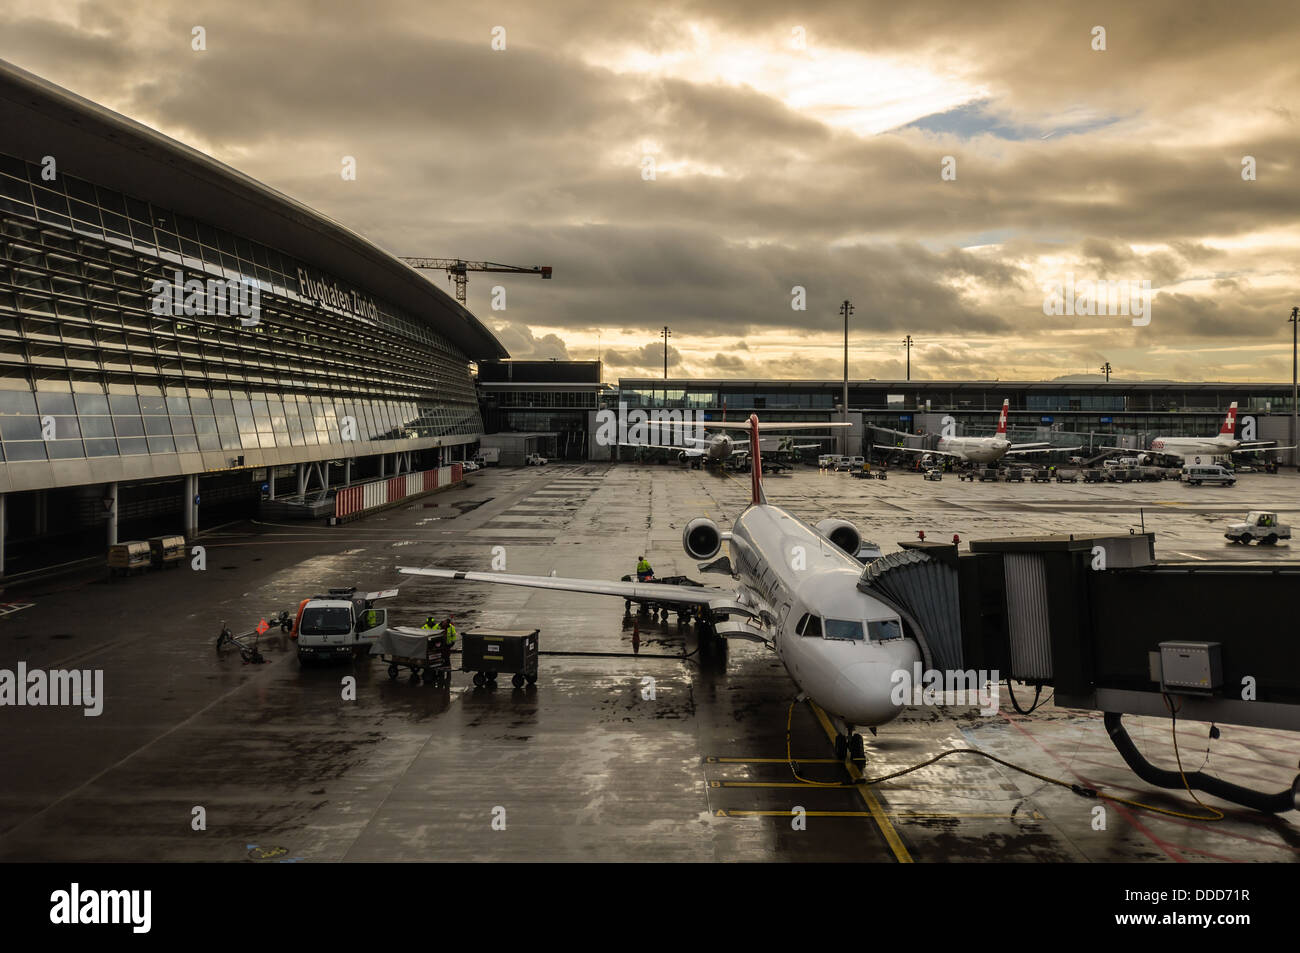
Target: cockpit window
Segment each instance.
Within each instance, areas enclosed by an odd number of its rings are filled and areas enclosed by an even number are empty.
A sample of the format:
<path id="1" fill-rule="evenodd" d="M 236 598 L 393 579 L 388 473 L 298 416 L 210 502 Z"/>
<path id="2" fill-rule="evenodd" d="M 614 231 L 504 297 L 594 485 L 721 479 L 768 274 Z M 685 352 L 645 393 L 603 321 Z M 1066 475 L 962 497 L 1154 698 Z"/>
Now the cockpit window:
<path id="1" fill-rule="evenodd" d="M 822 634 L 820 617 L 806 613 L 801 619 L 796 629 L 796 633 L 805 637 L 821 637 Z"/>
<path id="2" fill-rule="evenodd" d="M 902 638 L 903 634 L 900 621 L 895 620 L 868 621 L 868 636 L 870 641 L 877 642 Z"/>
<path id="3" fill-rule="evenodd" d="M 864 639 L 862 623 L 857 620 L 844 620 L 826 619 L 825 624 L 825 638 L 830 639 L 859 641 Z"/>

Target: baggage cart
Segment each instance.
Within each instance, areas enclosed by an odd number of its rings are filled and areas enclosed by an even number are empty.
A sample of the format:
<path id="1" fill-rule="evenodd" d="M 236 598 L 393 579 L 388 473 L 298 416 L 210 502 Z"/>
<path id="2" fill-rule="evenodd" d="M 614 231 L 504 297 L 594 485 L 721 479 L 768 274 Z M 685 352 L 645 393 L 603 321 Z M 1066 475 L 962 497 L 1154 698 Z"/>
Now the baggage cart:
<path id="1" fill-rule="evenodd" d="M 494 684 L 498 674 L 512 674 L 512 685 L 516 688 L 535 684 L 538 678 L 539 629 L 502 630 L 492 629 L 479 629 L 461 634 L 462 647 L 461 670 L 475 673 L 473 680 L 476 687 Z"/>
<path id="2" fill-rule="evenodd" d="M 122 575 L 129 575 L 139 572 L 143 572 L 150 567 L 152 560 L 150 543 L 138 540 L 114 544 L 108 548 L 107 564 L 111 576 Z"/>
<path id="3" fill-rule="evenodd" d="M 451 681 L 451 668 L 449 654 L 446 650 L 446 632 L 406 627 L 388 628 L 371 646 L 369 655 L 387 662 L 389 679 L 396 679 L 402 668 L 409 669 L 411 680 L 422 679 L 425 684 L 433 683 L 436 687 L 449 686 Z"/>
<path id="4" fill-rule="evenodd" d="M 151 552 L 152 566 L 159 568 L 178 567 L 185 561 L 186 553 L 186 541 L 184 535 L 165 535 L 152 538 L 148 541 Z"/>

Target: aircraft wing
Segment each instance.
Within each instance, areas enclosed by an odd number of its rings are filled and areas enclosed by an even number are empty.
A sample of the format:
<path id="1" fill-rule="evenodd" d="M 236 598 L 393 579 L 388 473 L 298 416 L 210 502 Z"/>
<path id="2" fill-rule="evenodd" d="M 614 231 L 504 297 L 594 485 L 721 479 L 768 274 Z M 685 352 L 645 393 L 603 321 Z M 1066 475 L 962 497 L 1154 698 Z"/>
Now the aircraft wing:
<path id="1" fill-rule="evenodd" d="M 1232 451 L 1232 453 L 1245 453 L 1296 449 L 1295 446 L 1254 445 L 1253 445 L 1248 445 Z"/>
<path id="2" fill-rule="evenodd" d="M 776 422 L 760 421 L 759 425 L 760 431 L 774 430 L 813 430 L 817 429 L 851 427 L 849 422 Z M 751 426 L 748 421 L 707 421 L 703 424 L 706 430 L 725 429 L 750 431 Z"/>
<path id="3" fill-rule="evenodd" d="M 634 447 L 648 449 L 659 449 L 683 453 L 688 457 L 703 456 L 704 450 L 698 447 L 690 447 L 667 445 L 660 445 L 645 443 L 629 443 L 620 443 L 619 446 Z"/>
<path id="4" fill-rule="evenodd" d="M 1032 445 L 1019 445 L 1008 450 L 1005 455 L 1055 452 L 1059 451 L 1063 452 L 1082 449 L 1082 446 L 1068 447 L 1059 447 L 1050 445 L 1041 447 L 1036 447 Z"/>
<path id="5" fill-rule="evenodd" d="M 962 454 L 958 453 L 938 450 L 929 450 L 918 448 L 873 444 L 875 449 L 913 453 L 943 456 L 957 458 L 961 458 Z"/>
<path id="6" fill-rule="evenodd" d="M 738 603 L 734 592 L 715 587 L 598 580 L 492 572 L 472 572 L 430 568 L 397 567 L 399 572 L 455 581 L 489 583 L 613 596 L 629 600 L 644 600 L 675 605 L 704 607 L 715 611 L 758 618 L 758 613 L 754 608 Z"/>

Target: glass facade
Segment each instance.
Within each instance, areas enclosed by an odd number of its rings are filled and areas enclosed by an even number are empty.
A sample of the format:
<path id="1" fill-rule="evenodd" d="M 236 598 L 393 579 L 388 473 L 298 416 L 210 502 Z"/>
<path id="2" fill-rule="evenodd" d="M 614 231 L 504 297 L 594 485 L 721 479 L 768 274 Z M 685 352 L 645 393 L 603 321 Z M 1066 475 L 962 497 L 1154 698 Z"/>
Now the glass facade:
<path id="1" fill-rule="evenodd" d="M 503 408 L 562 408 L 595 410 L 598 406 L 598 395 L 593 391 L 554 390 L 550 391 L 500 390 L 494 388 L 485 391 L 486 395 L 492 398 Z"/>
<path id="2" fill-rule="evenodd" d="M 316 299 L 299 287 L 299 268 L 316 277 L 314 267 L 252 241 L 70 175 L 46 181 L 39 166 L 0 154 L 0 460 L 8 462 L 202 451 L 236 451 L 348 444 L 351 453 L 371 453 L 359 443 L 481 433 L 482 425 L 466 356 L 428 324 L 356 289 L 342 289 L 368 302 L 363 314 Z M 157 314 L 156 282 L 176 283 L 242 281 L 256 286 L 261 313 L 252 327 L 227 314 L 187 314 L 180 308 Z"/>

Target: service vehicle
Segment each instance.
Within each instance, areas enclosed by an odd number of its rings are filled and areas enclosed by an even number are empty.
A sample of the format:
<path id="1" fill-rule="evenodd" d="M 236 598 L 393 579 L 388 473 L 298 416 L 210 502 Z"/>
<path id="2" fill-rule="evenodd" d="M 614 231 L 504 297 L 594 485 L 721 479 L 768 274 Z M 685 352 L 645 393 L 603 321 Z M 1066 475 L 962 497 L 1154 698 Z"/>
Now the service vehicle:
<path id="1" fill-rule="evenodd" d="M 536 465 L 538 466 L 545 465 L 548 463 L 548 459 L 536 453 L 528 453 L 525 458 L 525 464 L 531 466 Z"/>
<path id="2" fill-rule="evenodd" d="M 942 478 L 942 470 L 937 467 L 933 467 L 926 470 L 923 475 L 923 479 L 930 481 L 940 481 Z"/>
<path id="3" fill-rule="evenodd" d="M 1195 486 L 1205 483 L 1229 486 L 1235 485 L 1236 476 L 1221 465 L 1202 465 L 1183 466 L 1182 471 L 1182 479 L 1184 483 Z"/>
<path id="4" fill-rule="evenodd" d="M 375 600 L 398 595 L 397 588 L 358 595 L 355 587 L 331 588 L 326 594 L 312 597 L 301 607 L 291 635 L 296 642 L 299 661 L 303 663 L 319 659 L 367 656 L 387 629 L 387 610 L 374 608 Z"/>
<path id="5" fill-rule="evenodd" d="M 1227 539 L 1247 545 L 1253 540 L 1258 540 L 1261 545 L 1272 545 L 1281 540 L 1288 540 L 1292 537 L 1290 525 L 1280 523 L 1276 513 L 1271 511 L 1250 511 L 1243 522 L 1229 524 L 1224 534 Z"/>
<path id="6" fill-rule="evenodd" d="M 500 447 L 484 447 L 479 450 L 474 459 L 477 464 L 482 467 L 499 465 L 500 457 Z"/>

